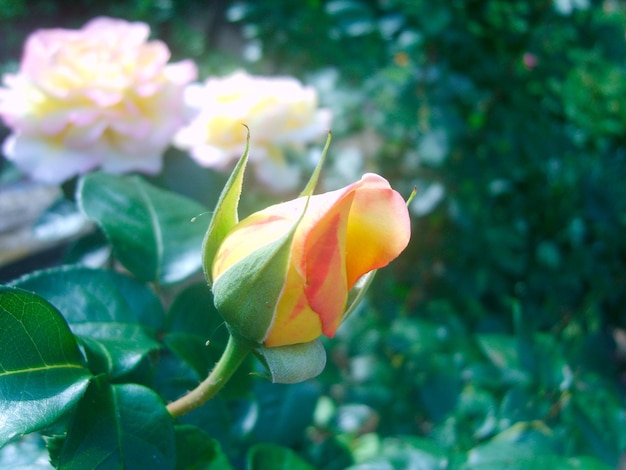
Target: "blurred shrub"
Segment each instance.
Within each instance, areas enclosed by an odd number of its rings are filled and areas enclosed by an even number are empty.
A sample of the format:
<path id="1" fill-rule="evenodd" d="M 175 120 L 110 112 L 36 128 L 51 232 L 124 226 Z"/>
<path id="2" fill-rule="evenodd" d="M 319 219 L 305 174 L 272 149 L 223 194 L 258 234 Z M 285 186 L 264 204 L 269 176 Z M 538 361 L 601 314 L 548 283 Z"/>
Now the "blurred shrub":
<path id="1" fill-rule="evenodd" d="M 457 310 L 479 322 L 489 316 L 508 317 L 508 298 L 519 299 L 530 322 L 537 327 L 563 326 L 593 309 L 611 324 L 624 326 L 626 283 L 623 274 L 626 242 L 620 235 L 626 222 L 626 190 L 620 182 L 626 174 L 624 147 L 626 132 L 626 71 L 624 67 L 626 10 L 620 2 L 487 1 L 365 0 L 296 1 L 284 0 L 276 2 L 239 1 L 230 6 L 229 17 L 244 25 L 243 32 L 263 49 L 262 60 L 272 63 L 275 70 L 302 74 L 326 66 L 339 69 L 343 85 L 361 91 L 360 107 L 345 133 L 372 128 L 384 138 L 376 163 L 380 170 L 407 190 L 415 184 L 425 197 L 433 183 L 442 184 L 446 196 L 418 211 L 412 257 L 406 256 L 402 267 L 412 308 L 440 297 L 452 302 Z"/>
<path id="2" fill-rule="evenodd" d="M 343 135 L 374 131 L 381 136 L 382 146 L 366 168 L 376 168 L 407 193 L 417 184 L 412 252 L 395 263 L 395 273 L 381 273 L 373 300 L 377 312 L 353 322 L 338 343 L 337 373 L 331 395 L 338 406 L 335 416 L 352 413 L 357 430 L 342 428 L 341 420 L 328 424 L 335 431 L 360 436 L 373 429 L 385 435 L 422 434 L 435 439 L 436 447 L 469 452 L 467 467 L 502 468 L 493 455 L 524 459 L 532 454 L 594 454 L 614 466 L 626 444 L 623 432 L 624 402 L 616 341 L 626 324 L 626 185 L 626 92 L 625 44 L 626 9 L 620 1 L 517 1 L 337 0 L 300 2 L 285 0 L 273 2 L 237 1 L 229 8 L 229 17 L 240 24 L 262 63 L 271 70 L 305 75 L 313 70 L 330 67 L 340 71 L 336 87 L 351 90 L 360 98 L 340 127 Z M 378 455 L 385 454 L 386 442 L 366 443 L 359 436 L 350 446 L 364 445 Z M 377 421 L 373 428 L 363 409 L 341 408 L 355 403 L 366 404 Z M 612 411 L 601 411 L 592 393 L 602 393 Z M 519 468 L 549 468 L 549 460 Z M 474 447 L 488 439 L 491 447 Z M 413 442 L 412 451 L 425 448 Z M 342 97 L 329 93 L 331 101 Z"/>

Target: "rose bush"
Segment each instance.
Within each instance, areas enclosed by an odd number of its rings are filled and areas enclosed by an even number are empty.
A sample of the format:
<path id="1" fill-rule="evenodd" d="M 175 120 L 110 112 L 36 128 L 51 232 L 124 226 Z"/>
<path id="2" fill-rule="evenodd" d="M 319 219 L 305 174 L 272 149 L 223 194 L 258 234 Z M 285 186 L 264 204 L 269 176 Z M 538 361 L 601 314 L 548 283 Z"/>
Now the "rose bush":
<path id="1" fill-rule="evenodd" d="M 304 197 L 272 206 L 251 215 L 234 226 L 225 237 L 215 254 L 211 273 L 217 308 L 235 334 L 268 347 L 283 346 L 313 341 L 322 334 L 332 338 L 344 317 L 350 291 L 364 274 L 387 265 L 401 253 L 408 244 L 410 236 L 410 221 L 405 201 L 384 178 L 374 174 L 365 174 L 361 180 L 342 189 L 309 197 Z M 241 273 L 254 271 L 262 262 L 270 266 L 259 275 L 265 276 L 262 289 L 251 288 L 242 278 Z M 272 246 L 289 236 L 295 226 L 286 257 L 272 252 Z M 271 276 L 278 277 L 278 282 L 271 283 Z M 250 305 L 256 311 L 250 312 Z"/>
<path id="2" fill-rule="evenodd" d="M 4 152 L 17 166 L 37 180 L 49 183 L 58 183 L 97 167 L 110 172 L 119 173 L 134 170 L 149 173 L 157 173 L 162 167 L 162 154 L 176 132 L 184 123 L 184 89 L 197 75 L 195 64 L 189 60 L 168 64 L 170 53 L 168 47 L 159 40 L 148 41 L 149 27 L 145 24 L 102 17 L 94 19 L 78 30 L 52 29 L 35 31 L 27 40 L 19 72 L 4 76 L 4 87 L 0 89 L 0 117 L 13 132 L 4 143 Z"/>
<path id="3" fill-rule="evenodd" d="M 187 104 L 196 109 L 196 115 L 190 124 L 179 131 L 174 140 L 175 146 L 189 151 L 192 157 L 201 165 L 218 169 L 224 169 L 242 154 L 246 144 L 246 132 L 242 124 L 246 124 L 252 131 L 251 146 L 253 150 L 250 157 L 255 166 L 257 177 L 270 188 L 280 191 L 292 189 L 298 184 L 300 172 L 298 165 L 288 165 L 284 152 L 287 147 L 301 148 L 304 144 L 329 130 L 331 119 L 330 109 L 319 109 L 316 91 L 311 87 L 304 86 L 296 79 L 289 77 L 272 77 L 252 76 L 241 71 L 222 78 L 210 77 L 201 85 L 189 86 L 186 96 Z"/>

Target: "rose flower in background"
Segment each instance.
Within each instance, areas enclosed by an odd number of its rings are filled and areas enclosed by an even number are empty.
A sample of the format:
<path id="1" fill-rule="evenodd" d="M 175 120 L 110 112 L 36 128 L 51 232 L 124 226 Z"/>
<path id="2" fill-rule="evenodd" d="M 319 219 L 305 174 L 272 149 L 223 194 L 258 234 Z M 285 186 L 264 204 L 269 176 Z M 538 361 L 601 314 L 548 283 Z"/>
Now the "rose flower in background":
<path id="1" fill-rule="evenodd" d="M 13 132 L 4 143 L 4 155 L 34 179 L 48 183 L 60 183 L 74 176 L 99 167 L 108 172 L 118 173 L 137 171 L 154 174 L 162 168 L 162 155 L 175 133 L 184 123 L 184 88 L 198 76 L 195 64 L 188 60 L 169 64 L 170 50 L 160 41 L 147 41 L 150 32 L 147 24 L 101 17 L 94 19 L 78 30 L 52 29 L 35 31 L 27 40 L 19 72 L 4 76 L 4 87 L 0 89 L 0 117 Z"/>
<path id="2" fill-rule="evenodd" d="M 302 149 L 304 145 L 329 130 L 331 119 L 331 110 L 318 108 L 317 92 L 312 88 L 304 86 L 296 79 L 289 77 L 271 77 L 251 76 L 241 71 L 222 78 L 210 77 L 201 85 L 189 86 L 186 98 L 188 105 L 197 109 L 197 114 L 194 120 L 177 134 L 173 143 L 178 147 L 189 152 L 200 165 L 224 170 L 243 153 L 246 142 L 246 130 L 242 124 L 246 124 L 251 130 L 251 162 L 255 165 L 256 177 L 268 187 L 276 191 L 287 191 L 296 188 L 300 181 L 300 166 L 288 164 L 284 151 L 289 148 Z"/>

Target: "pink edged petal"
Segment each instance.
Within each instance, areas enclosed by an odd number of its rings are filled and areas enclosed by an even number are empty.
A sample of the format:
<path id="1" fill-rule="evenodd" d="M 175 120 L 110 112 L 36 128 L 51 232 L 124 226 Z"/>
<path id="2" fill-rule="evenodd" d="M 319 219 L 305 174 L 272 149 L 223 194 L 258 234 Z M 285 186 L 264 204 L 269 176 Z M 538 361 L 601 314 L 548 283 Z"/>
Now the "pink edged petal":
<path id="1" fill-rule="evenodd" d="M 319 315 L 322 325 L 322 331 L 324 335 L 332 337 L 339 326 L 344 312 L 348 294 L 348 287 L 345 263 L 348 217 L 354 196 L 354 192 L 348 192 L 326 211 L 307 232 L 300 235 L 305 239 L 302 263 L 306 274 L 305 291 L 310 307 Z"/>
<path id="2" fill-rule="evenodd" d="M 373 270 L 386 266 L 402 252 L 409 242 L 410 236 L 410 223 L 408 210 L 405 202 L 399 193 L 392 189 L 386 179 L 374 174 L 367 174 L 359 181 L 354 202 L 349 215 L 347 239 L 348 250 L 346 261 L 349 289 L 363 275 Z"/>

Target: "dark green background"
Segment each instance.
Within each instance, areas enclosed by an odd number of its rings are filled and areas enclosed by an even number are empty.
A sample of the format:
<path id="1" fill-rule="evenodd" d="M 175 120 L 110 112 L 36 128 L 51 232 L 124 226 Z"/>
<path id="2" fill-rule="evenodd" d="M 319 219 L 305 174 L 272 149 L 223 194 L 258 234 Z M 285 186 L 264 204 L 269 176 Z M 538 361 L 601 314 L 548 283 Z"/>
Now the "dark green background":
<path id="1" fill-rule="evenodd" d="M 330 364 L 315 382 L 291 388 L 254 381 L 256 397 L 305 403 L 291 408 L 280 429 L 258 420 L 252 431 L 239 428 L 226 438 L 223 434 L 233 423 L 219 423 L 217 404 L 193 421 L 222 443 L 234 466 L 243 466 L 244 450 L 261 440 L 289 446 L 316 468 L 328 470 L 379 462 L 380 468 L 471 468 L 615 468 L 626 447 L 626 406 L 625 402 L 626 326 L 626 7 L 622 1 L 589 1 L 588 7 L 560 13 L 549 0 L 378 0 L 287 0 L 227 2 L 134 0 L 69 2 L 0 0 L 0 69 L 15 71 L 24 39 L 39 27 L 79 27 L 94 16 L 107 15 L 150 23 L 154 36 L 166 41 L 175 59 L 192 58 L 199 64 L 200 76 L 227 73 L 242 66 L 255 73 L 293 75 L 305 80 L 321 70 L 336 69 L 339 80 L 320 100 L 335 111 L 335 141 L 376 131 L 383 144 L 368 166 L 386 177 L 406 195 L 415 184 L 422 193 L 435 182 L 446 190 L 442 200 L 423 214 L 414 214 L 412 243 L 400 259 L 378 274 L 367 303 L 326 345 Z M 179 190 L 210 207 L 221 187 Z M 231 416 L 245 416 L 252 402 L 235 397 L 226 404 Z M 276 449 L 262 446 L 248 456 L 250 468 L 267 468 L 257 463 Z M 260 60 L 244 62 L 242 47 L 253 42 L 261 47 Z M 442 159 L 423 158 L 424 142 L 434 143 Z M 183 187 L 171 175 L 156 182 L 175 191 Z M 181 156 L 168 155 L 170 166 Z M 207 182 L 221 177 L 204 173 Z M 168 340 L 182 347 L 175 334 Z M 189 431 L 178 429 L 177 440 Z"/>

